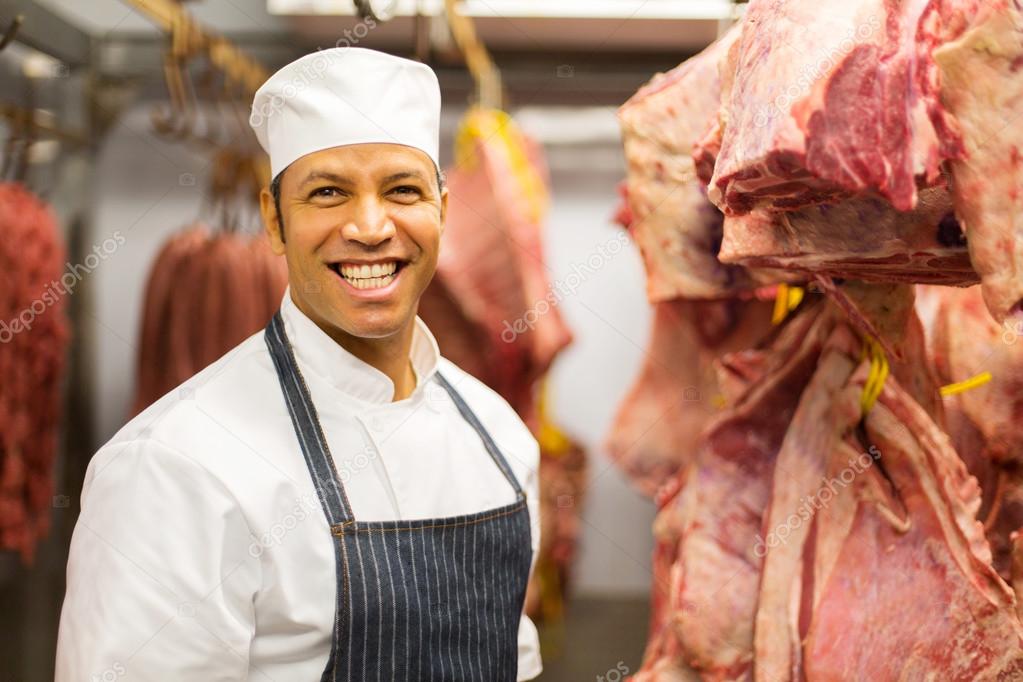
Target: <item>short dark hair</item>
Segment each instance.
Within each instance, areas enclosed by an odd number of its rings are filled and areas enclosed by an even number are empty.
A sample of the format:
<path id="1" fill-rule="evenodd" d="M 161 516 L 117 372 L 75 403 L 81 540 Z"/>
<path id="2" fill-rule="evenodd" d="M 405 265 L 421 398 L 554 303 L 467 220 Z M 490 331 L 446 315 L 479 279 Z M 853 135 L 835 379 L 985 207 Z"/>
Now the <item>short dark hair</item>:
<path id="1" fill-rule="evenodd" d="M 282 175 L 284 171 L 282 169 L 272 180 L 270 184 L 269 189 L 273 199 L 278 220 L 281 228 L 282 235 L 282 242 L 283 240 L 283 217 L 281 211 L 280 201 L 281 191 L 280 187 Z"/>
<path id="2" fill-rule="evenodd" d="M 281 231 L 281 240 L 284 241 L 284 226 L 280 203 L 281 189 L 280 190 L 281 179 L 286 168 L 280 171 L 271 181 L 269 189 L 273 199 L 277 216 Z M 436 177 L 438 190 L 443 190 L 444 186 L 443 174 L 437 166 L 435 166 Z"/>

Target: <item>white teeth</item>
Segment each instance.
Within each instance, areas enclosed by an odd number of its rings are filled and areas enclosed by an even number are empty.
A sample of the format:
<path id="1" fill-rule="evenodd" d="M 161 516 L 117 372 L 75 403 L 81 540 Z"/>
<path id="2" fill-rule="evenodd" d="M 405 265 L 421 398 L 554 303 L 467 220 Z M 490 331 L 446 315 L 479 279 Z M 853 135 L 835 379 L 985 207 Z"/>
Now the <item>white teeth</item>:
<path id="1" fill-rule="evenodd" d="M 388 285 L 396 278 L 394 274 L 381 277 L 358 278 L 352 279 L 347 278 L 345 279 L 357 289 L 372 289 L 384 287 Z"/>
<path id="2" fill-rule="evenodd" d="M 341 274 L 350 281 L 388 276 L 394 273 L 397 268 L 397 261 L 389 261 L 383 264 L 363 265 L 340 265 Z"/>

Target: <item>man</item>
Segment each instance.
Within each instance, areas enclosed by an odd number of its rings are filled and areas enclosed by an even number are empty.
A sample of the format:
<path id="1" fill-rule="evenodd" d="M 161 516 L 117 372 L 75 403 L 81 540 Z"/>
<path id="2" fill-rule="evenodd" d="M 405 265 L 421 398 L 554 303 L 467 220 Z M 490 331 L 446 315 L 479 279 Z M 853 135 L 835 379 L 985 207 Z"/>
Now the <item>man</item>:
<path id="1" fill-rule="evenodd" d="M 290 287 L 270 325 L 137 416 L 95 455 L 89 467 L 68 565 L 68 586 L 59 631 L 57 679 L 149 680 L 525 680 L 541 672 L 536 630 L 522 612 L 525 586 L 538 543 L 537 442 L 500 396 L 440 356 L 434 339 L 416 312 L 419 299 L 435 271 L 447 199 L 438 171 L 439 85 L 426 65 L 359 48 L 337 48 L 305 56 L 274 74 L 256 93 L 251 122 L 271 161 L 273 183 L 261 195 L 261 215 L 275 251 L 287 258 Z"/>

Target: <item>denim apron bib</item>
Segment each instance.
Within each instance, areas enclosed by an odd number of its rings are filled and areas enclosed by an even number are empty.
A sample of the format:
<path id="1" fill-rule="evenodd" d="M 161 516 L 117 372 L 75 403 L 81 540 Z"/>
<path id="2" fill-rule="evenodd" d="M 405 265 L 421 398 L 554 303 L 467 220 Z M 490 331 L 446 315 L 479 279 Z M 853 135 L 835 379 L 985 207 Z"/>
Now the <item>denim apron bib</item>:
<path id="1" fill-rule="evenodd" d="M 333 538 L 336 562 L 337 599 L 330 655 L 320 681 L 368 682 L 377 680 L 515 682 L 517 671 L 517 635 L 531 559 L 530 521 L 525 494 L 494 441 L 464 400 L 438 371 L 435 377 L 479 436 L 488 453 L 516 493 L 515 503 L 475 513 L 444 518 L 368 522 L 356 520 L 337 472 L 313 404 L 278 311 L 267 326 L 265 336 L 298 440 Z"/>

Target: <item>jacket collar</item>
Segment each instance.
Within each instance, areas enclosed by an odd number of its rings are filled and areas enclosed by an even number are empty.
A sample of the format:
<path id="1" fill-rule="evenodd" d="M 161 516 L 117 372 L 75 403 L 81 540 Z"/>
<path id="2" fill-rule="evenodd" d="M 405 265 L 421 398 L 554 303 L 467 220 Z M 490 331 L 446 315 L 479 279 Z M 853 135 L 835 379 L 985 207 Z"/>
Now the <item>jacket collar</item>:
<path id="1" fill-rule="evenodd" d="M 290 285 L 285 291 L 280 310 L 288 336 L 297 358 L 306 366 L 340 390 L 358 400 L 371 403 L 391 403 L 394 393 L 394 385 L 390 378 L 384 373 L 345 350 L 299 309 L 290 296 Z M 437 369 L 440 353 L 436 340 L 423 320 L 417 315 L 415 319 L 410 358 L 416 377 L 416 386 L 410 398 L 419 394 Z"/>

